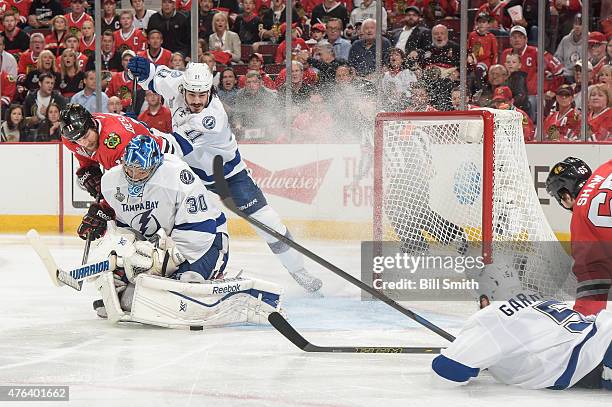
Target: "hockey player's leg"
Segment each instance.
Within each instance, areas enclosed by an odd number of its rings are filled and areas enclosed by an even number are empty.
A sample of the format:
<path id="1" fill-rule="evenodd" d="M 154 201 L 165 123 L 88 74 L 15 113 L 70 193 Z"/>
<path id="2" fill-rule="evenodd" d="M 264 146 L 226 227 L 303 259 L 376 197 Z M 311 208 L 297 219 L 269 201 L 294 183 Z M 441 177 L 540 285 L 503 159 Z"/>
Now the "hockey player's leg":
<path id="1" fill-rule="evenodd" d="M 256 219 L 282 234 L 291 238 L 291 234 L 281 220 L 277 212 L 267 204 L 267 201 L 262 191 L 255 183 L 245 170 L 235 175 L 227 180 L 230 190 L 233 199 L 240 210 Z M 265 240 L 272 251 L 278 258 L 291 275 L 302 287 L 311 292 L 316 292 L 321 288 L 322 284 L 321 280 L 312 276 L 305 270 L 303 256 L 298 252 L 271 236 L 257 229 L 254 230 Z"/>

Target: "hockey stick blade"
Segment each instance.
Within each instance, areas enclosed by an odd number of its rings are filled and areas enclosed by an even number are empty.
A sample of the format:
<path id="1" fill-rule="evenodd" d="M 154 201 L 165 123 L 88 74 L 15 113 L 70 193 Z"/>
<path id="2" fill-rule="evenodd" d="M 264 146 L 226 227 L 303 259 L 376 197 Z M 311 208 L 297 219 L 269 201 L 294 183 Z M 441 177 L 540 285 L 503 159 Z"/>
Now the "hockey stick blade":
<path id="1" fill-rule="evenodd" d="M 438 347 L 409 347 L 395 346 L 389 347 L 367 346 L 355 346 L 351 347 L 331 346 L 318 346 L 311 343 L 292 327 L 286 319 L 279 312 L 273 312 L 268 316 L 268 320 L 274 328 L 297 347 L 306 352 L 331 353 L 398 353 L 421 354 L 439 354 L 442 348 Z"/>
<path id="2" fill-rule="evenodd" d="M 243 213 L 235 204 L 231 196 L 229 186 L 225 178 L 223 160 L 222 156 L 216 155 L 213 161 L 213 175 L 215 183 L 215 188 L 217 193 L 226 207 L 231 211 L 262 231 L 272 236 L 315 262 L 331 271 L 342 278 L 390 306 L 435 333 L 450 341 L 454 341 L 455 337 L 426 319 L 406 308 L 382 293 L 371 287 L 324 259 L 292 240 L 256 219 Z"/>
<path id="3" fill-rule="evenodd" d="M 50 278 L 55 286 L 66 285 L 78 291 L 82 289 L 83 280 L 104 272 L 110 271 L 114 271 L 116 267 L 116 255 L 113 251 L 108 259 L 93 262 L 86 264 L 67 270 L 60 269 L 57 265 L 48 248 L 44 243 L 36 230 L 32 229 L 26 235 L 30 244 L 38 255 L 48 272 Z"/>

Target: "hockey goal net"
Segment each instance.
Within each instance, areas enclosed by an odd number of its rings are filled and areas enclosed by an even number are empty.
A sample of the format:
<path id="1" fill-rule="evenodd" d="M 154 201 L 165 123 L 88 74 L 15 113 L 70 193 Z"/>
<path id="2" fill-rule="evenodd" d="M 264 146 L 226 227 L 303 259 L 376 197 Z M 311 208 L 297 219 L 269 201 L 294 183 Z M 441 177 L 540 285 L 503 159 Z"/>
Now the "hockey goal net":
<path id="1" fill-rule="evenodd" d="M 522 131 L 522 117 L 519 112 L 484 109 L 471 111 L 441 112 L 379 113 L 376 119 L 374 153 L 374 241 L 397 241 L 402 252 L 415 254 L 455 251 L 455 255 L 465 255 L 468 249 L 481 255 L 487 265 L 484 272 L 515 276 L 521 286 L 548 295 L 567 297 L 574 285 L 570 259 L 556 238 L 543 213 L 530 174 Z"/>

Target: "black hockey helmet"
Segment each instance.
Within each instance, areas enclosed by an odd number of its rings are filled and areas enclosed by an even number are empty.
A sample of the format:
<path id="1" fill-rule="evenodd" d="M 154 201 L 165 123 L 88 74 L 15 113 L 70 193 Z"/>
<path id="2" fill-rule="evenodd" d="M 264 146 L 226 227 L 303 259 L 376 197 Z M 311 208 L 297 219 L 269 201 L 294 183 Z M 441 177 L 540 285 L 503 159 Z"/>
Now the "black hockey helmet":
<path id="1" fill-rule="evenodd" d="M 83 137 L 89 129 L 95 129 L 96 125 L 91 113 L 80 104 L 73 103 L 68 105 L 60 112 L 60 128 L 62 136 L 74 142 Z"/>
<path id="2" fill-rule="evenodd" d="M 559 204 L 563 207 L 561 197 L 563 193 L 567 192 L 576 200 L 580 191 L 590 177 L 592 172 L 588 165 L 580 159 L 573 157 L 567 157 L 566 159 L 554 165 L 547 178 L 546 183 L 546 189 L 549 194 L 556 199 Z"/>

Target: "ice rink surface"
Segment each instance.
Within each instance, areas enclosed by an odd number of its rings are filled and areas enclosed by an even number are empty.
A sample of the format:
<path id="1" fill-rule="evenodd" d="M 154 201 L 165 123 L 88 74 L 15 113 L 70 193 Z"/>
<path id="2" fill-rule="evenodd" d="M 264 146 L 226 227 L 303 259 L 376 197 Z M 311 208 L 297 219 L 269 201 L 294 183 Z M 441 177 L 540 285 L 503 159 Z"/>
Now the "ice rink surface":
<path id="1" fill-rule="evenodd" d="M 54 406 L 302 406 L 310 407 L 473 406 L 612 406 L 612 395 L 601 391 L 571 390 L 562 392 L 521 390 L 496 383 L 486 372 L 470 385 L 455 389 L 435 387 L 430 374 L 431 355 L 308 354 L 299 350 L 269 326 L 232 327 L 197 331 L 163 329 L 134 324 L 114 326 L 96 317 L 91 305 L 96 295 L 90 284 L 80 293 L 66 287 L 56 288 L 51 283 L 43 266 L 22 236 L 0 234 L 0 385 L 70 385 L 70 402 L 52 402 Z M 309 298 L 283 269 L 261 240 L 232 240 L 230 270 L 244 269 L 247 275 L 277 282 L 285 287 L 284 307 L 292 324 L 316 345 L 443 346 L 446 342 L 382 303 L 360 300 L 358 290 L 326 270 L 310 262 L 307 267 L 324 281 L 323 298 Z M 303 244 L 356 277 L 359 273 L 359 242 L 308 241 Z M 442 308 L 416 303 L 412 309 L 455 335 L 473 307 L 445 304 Z M 45 236 L 45 240 L 61 268 L 78 265 L 82 256 L 84 242 L 74 237 Z M 40 406 L 41 402 L 0 402 L 0 405 Z"/>

